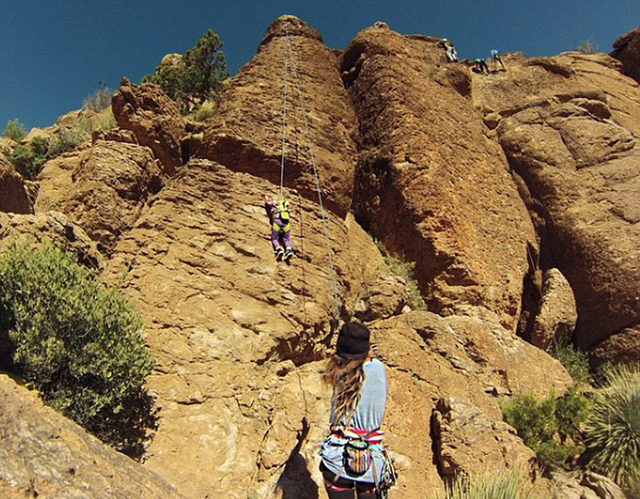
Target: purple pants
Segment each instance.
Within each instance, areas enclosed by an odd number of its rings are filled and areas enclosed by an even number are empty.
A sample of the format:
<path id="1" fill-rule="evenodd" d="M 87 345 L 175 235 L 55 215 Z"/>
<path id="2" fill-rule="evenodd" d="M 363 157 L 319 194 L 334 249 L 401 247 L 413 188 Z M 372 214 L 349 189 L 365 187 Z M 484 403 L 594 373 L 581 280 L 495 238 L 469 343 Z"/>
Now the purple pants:
<path id="1" fill-rule="evenodd" d="M 290 231 L 283 232 L 276 230 L 272 228 L 271 240 L 274 250 L 276 250 L 281 247 L 281 242 L 283 246 L 284 244 L 285 249 L 291 249 Z"/>

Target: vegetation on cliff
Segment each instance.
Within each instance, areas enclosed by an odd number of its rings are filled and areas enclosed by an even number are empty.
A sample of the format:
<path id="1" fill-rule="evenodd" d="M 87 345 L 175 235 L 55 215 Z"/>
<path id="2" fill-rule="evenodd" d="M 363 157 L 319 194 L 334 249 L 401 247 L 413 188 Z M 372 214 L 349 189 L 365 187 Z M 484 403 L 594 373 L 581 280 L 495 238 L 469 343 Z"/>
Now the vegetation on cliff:
<path id="1" fill-rule="evenodd" d="M 145 348 L 141 334 L 142 320 L 136 308 L 115 289 L 107 289 L 91 275 L 90 271 L 77 264 L 73 256 L 47 243 L 37 250 L 23 245 L 14 244 L 0 256 L 0 368 L 20 376 L 36 388 L 45 402 L 75 421 L 102 440 L 127 453 L 135 455 L 141 451 L 147 427 L 153 423 L 150 400 L 143 387 L 144 380 L 154 366 L 154 361 Z"/>
<path id="2" fill-rule="evenodd" d="M 215 99 L 222 89 L 223 81 L 228 77 L 228 73 L 224 54 L 221 49 L 222 43 L 216 33 L 209 29 L 181 58 L 175 59 L 168 63 L 161 63 L 157 67 L 154 74 L 143 76 L 142 83 L 146 82 L 158 84 L 168 96 L 179 104 L 183 112 L 188 112 L 195 106 L 200 105 L 207 100 Z"/>

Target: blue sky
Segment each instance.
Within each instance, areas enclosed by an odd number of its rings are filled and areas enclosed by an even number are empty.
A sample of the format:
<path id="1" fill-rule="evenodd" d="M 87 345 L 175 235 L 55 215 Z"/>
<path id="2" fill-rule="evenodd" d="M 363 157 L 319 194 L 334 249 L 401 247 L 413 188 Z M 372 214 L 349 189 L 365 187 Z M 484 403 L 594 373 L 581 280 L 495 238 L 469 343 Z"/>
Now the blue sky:
<path id="1" fill-rule="evenodd" d="M 27 128 L 52 125 L 61 114 L 81 107 L 83 99 L 96 90 L 101 82 L 114 90 L 123 75 L 138 83 L 142 76 L 152 72 L 164 54 L 173 52 L 182 53 L 193 46 L 209 27 L 219 34 L 232 75 L 251 58 L 268 25 L 282 14 L 296 15 L 319 31 L 330 48 L 343 49 L 357 32 L 379 20 L 387 22 L 392 29 L 403 34 L 419 33 L 448 38 L 454 41 L 461 58 L 486 57 L 493 47 L 504 52 L 520 51 L 527 56 L 552 55 L 575 48 L 583 41 L 590 40 L 600 52 L 609 52 L 616 38 L 640 24 L 640 0 L 489 0 L 482 2 L 467 0 L 390 0 L 312 1 L 266 0 L 236 1 L 197 0 L 0 0 L 0 131 L 9 119 L 17 118 Z"/>

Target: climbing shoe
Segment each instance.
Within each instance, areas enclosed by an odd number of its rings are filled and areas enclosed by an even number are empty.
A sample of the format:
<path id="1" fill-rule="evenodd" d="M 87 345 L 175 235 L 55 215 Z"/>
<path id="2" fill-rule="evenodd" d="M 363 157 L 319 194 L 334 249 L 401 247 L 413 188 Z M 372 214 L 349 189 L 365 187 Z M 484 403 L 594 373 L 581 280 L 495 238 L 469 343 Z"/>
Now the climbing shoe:
<path id="1" fill-rule="evenodd" d="M 284 250 L 281 248 L 277 248 L 275 251 L 275 256 L 277 261 L 280 261 L 285 254 Z"/>
<path id="2" fill-rule="evenodd" d="M 287 248 L 287 249 L 284 254 L 284 259 L 285 261 L 290 259 L 293 254 L 293 252 L 291 248 Z"/>

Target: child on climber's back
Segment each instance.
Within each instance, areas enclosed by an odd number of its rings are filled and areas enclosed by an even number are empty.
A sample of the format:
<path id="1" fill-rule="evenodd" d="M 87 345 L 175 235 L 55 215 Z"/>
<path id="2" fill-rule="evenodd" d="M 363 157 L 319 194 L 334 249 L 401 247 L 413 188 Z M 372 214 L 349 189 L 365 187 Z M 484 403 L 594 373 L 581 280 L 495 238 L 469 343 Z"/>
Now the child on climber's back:
<path id="1" fill-rule="evenodd" d="M 285 198 L 281 197 L 274 199 L 265 196 L 265 205 L 271 224 L 271 239 L 276 258 L 278 261 L 282 259 L 286 261 L 292 256 L 293 252 L 290 237 L 291 227 L 289 209 L 289 203 Z"/>

